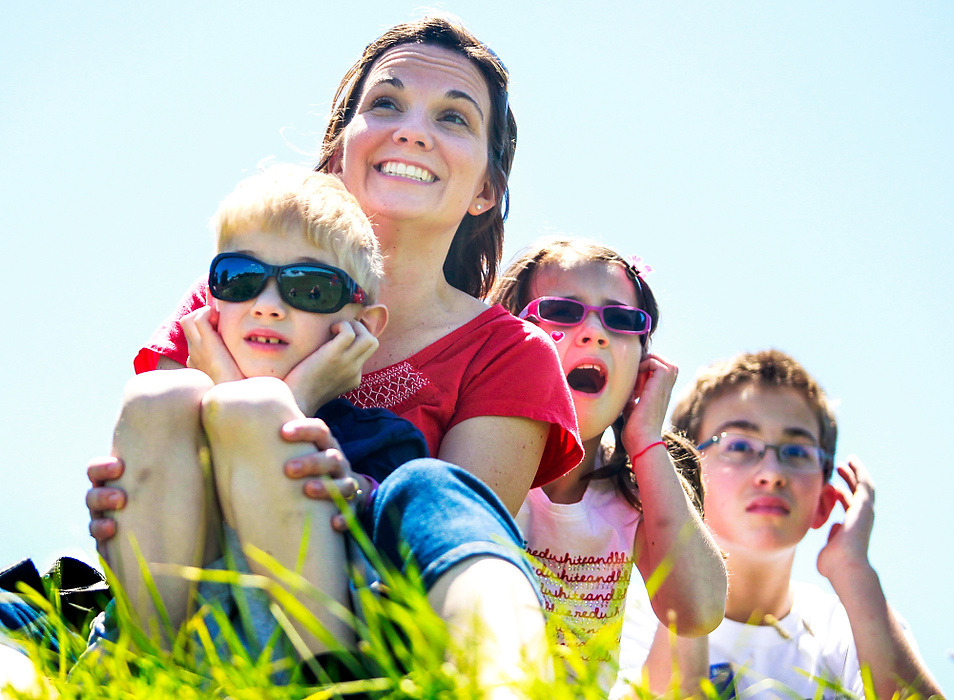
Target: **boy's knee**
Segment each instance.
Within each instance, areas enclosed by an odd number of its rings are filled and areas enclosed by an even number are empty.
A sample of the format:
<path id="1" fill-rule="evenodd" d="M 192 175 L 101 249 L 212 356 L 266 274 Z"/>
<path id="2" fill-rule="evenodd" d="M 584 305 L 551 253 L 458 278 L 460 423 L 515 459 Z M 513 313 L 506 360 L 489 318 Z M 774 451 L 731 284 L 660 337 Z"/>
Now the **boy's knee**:
<path id="1" fill-rule="evenodd" d="M 277 421 L 283 422 L 292 418 L 298 410 L 294 397 L 286 384 L 277 378 L 267 377 L 258 377 L 219 384 L 207 391 L 202 400 L 202 415 L 203 425 L 210 431 L 240 429 L 245 431 L 271 425 Z"/>
<path id="2" fill-rule="evenodd" d="M 182 369 L 149 372 L 137 375 L 128 381 L 124 389 L 121 412 L 121 423 L 137 425 L 140 421 L 146 426 L 155 426 L 156 422 L 172 417 L 176 419 L 184 414 L 197 418 L 203 395 L 213 386 L 212 380 L 206 375 L 198 370 Z"/>

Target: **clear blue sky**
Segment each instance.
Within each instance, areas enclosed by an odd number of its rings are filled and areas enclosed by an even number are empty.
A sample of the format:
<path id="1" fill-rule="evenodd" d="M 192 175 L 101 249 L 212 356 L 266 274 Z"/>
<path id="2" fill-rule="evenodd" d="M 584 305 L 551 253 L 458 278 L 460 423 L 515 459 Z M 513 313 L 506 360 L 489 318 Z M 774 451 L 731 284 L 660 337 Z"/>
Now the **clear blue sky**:
<path id="1" fill-rule="evenodd" d="M 544 232 L 586 235 L 645 259 L 657 269 L 649 279 L 661 300 L 662 324 L 654 348 L 682 366 L 679 391 L 704 362 L 774 345 L 800 358 L 839 403 L 840 455 L 861 454 L 877 484 L 877 517 L 871 552 L 890 601 L 911 623 L 926 659 L 946 690 L 954 693 L 954 618 L 950 584 L 954 580 L 951 435 L 954 200 L 954 6 L 949 2 L 755 2 L 522 2 L 448 2 L 440 7 L 459 16 L 504 59 L 513 74 L 512 102 L 520 127 L 505 258 Z M 86 460 L 107 450 L 119 396 L 137 349 L 207 265 L 212 249 L 206 222 L 220 199 L 264 158 L 310 164 L 338 80 L 366 44 L 389 25 L 419 15 L 417 4 L 374 0 L 360 3 L 295 2 L 19 3 L 7 7 L 0 28 L 0 192 L 3 299 L 14 338 L 2 345 L 3 532 L 0 566 L 30 555 L 45 567 L 57 553 L 91 557 L 84 503 Z M 795 567 L 798 578 L 818 581 L 813 561 L 824 533 L 807 540 Z"/>

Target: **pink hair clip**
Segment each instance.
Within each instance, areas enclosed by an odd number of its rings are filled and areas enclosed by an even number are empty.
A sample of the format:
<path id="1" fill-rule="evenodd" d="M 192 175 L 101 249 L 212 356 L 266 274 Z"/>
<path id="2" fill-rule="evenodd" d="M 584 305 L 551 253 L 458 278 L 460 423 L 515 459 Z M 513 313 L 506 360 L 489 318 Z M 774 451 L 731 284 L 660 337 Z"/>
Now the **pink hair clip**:
<path id="1" fill-rule="evenodd" d="M 653 267 L 644 262 L 641 257 L 634 255 L 628 259 L 629 264 L 639 277 L 644 277 L 653 271 Z"/>

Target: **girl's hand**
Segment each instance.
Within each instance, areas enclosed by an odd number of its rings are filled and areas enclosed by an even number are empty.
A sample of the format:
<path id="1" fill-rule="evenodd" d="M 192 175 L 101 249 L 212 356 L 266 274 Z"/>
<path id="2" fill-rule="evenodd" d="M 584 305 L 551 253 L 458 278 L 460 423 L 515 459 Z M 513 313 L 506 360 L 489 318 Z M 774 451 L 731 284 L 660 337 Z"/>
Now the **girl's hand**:
<path id="1" fill-rule="evenodd" d="M 639 371 L 632 399 L 624 409 L 626 420 L 622 434 L 623 446 L 631 456 L 647 446 L 660 440 L 671 393 L 678 374 L 678 367 L 659 356 L 651 354 L 644 357 L 640 362 Z"/>
<path id="2" fill-rule="evenodd" d="M 106 486 L 106 483 L 120 478 L 123 474 L 124 466 L 121 460 L 115 457 L 102 457 L 90 461 L 87 467 L 87 475 L 92 485 L 86 495 L 86 502 L 90 515 L 89 532 L 97 543 L 97 550 L 105 559 L 105 544 L 116 535 L 116 524 L 114 519 L 105 515 L 106 511 L 122 510 L 126 503 L 126 493 L 120 489 Z"/>
<path id="3" fill-rule="evenodd" d="M 294 367 L 285 378 L 285 382 L 289 385 L 299 407 L 305 415 L 313 415 L 317 409 L 329 401 L 360 385 L 362 367 L 378 347 L 378 341 L 360 321 L 344 321 L 332 326 L 333 338 L 324 344 Z"/>
<path id="4" fill-rule="evenodd" d="M 331 494 L 334 489 L 357 510 L 369 494 L 370 484 L 365 477 L 353 473 L 349 463 L 327 425 L 318 418 L 304 418 L 286 423 L 281 430 L 282 438 L 290 442 L 312 442 L 320 451 L 291 459 L 283 466 L 287 478 L 304 480 L 303 491 L 307 497 L 318 500 L 331 500 Z M 335 530 L 347 531 L 343 516 L 336 515 L 331 522 Z"/>
<path id="5" fill-rule="evenodd" d="M 835 491 L 837 500 L 846 508 L 844 522 L 833 524 L 829 532 L 827 543 L 818 555 L 817 562 L 818 571 L 836 586 L 836 578 L 840 575 L 849 576 L 860 567 L 869 567 L 868 550 L 874 522 L 874 486 L 869 473 L 857 457 L 851 455 L 847 464 L 838 466 L 838 472 L 846 484 L 830 484 L 825 487 Z"/>
<path id="6" fill-rule="evenodd" d="M 188 345 L 189 356 L 187 362 L 187 366 L 201 371 L 208 375 L 216 384 L 245 378 L 225 344 L 217 330 L 218 312 L 214 303 L 189 313 L 180 320 Z"/>

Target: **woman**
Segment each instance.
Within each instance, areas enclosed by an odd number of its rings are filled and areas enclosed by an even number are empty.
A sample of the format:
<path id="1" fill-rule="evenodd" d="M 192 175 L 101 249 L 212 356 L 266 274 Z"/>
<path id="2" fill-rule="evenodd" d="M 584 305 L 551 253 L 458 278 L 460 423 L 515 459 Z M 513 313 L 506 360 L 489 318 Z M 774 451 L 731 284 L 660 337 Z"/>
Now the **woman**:
<path id="1" fill-rule="evenodd" d="M 555 351 L 538 331 L 477 299 L 492 286 L 501 254 L 508 178 L 516 142 L 516 125 L 507 100 L 508 74 L 499 59 L 462 27 L 440 17 L 396 26 L 370 45 L 340 84 L 317 168 L 339 175 L 373 222 L 385 259 L 385 278 L 380 297 L 391 316 L 359 387 L 348 395 L 358 406 L 383 406 L 412 421 L 426 436 L 432 455 L 459 468 L 409 470 L 400 484 L 383 486 L 378 495 L 409 516 L 395 535 L 409 541 L 424 572 L 432 605 L 446 619 L 466 627 L 480 624 L 489 654 L 500 664 L 518 664 L 522 649 L 542 640 L 542 618 L 530 571 L 509 548 L 495 540 L 502 531 L 518 551 L 522 544 L 506 513 L 515 514 L 531 485 L 541 485 L 572 469 L 582 457 L 571 401 Z M 286 476 L 303 479 L 306 495 L 328 498 L 319 476 L 334 476 L 343 494 L 368 493 L 374 486 L 351 477 L 322 423 L 313 419 L 285 425 L 282 436 L 292 442 L 315 442 L 319 451 L 285 463 Z M 102 544 L 115 534 L 115 525 L 102 511 L 125 506 L 125 493 L 103 485 L 122 476 L 122 462 L 109 458 L 92 461 L 87 472 L 94 486 L 87 495 L 92 535 Z M 185 364 L 184 337 L 172 322 L 137 359 L 137 371 Z M 294 394 L 307 396 L 314 407 L 352 387 L 323 384 L 323 358 L 313 356 L 296 368 Z M 496 522 L 502 509 L 505 522 L 492 533 L 462 527 L 455 542 L 440 541 L 448 523 L 463 522 L 457 514 L 493 511 Z M 358 368 L 375 341 L 359 323 L 344 329 L 337 341 L 350 348 Z M 193 289 L 177 317 L 205 303 L 204 289 Z"/>

